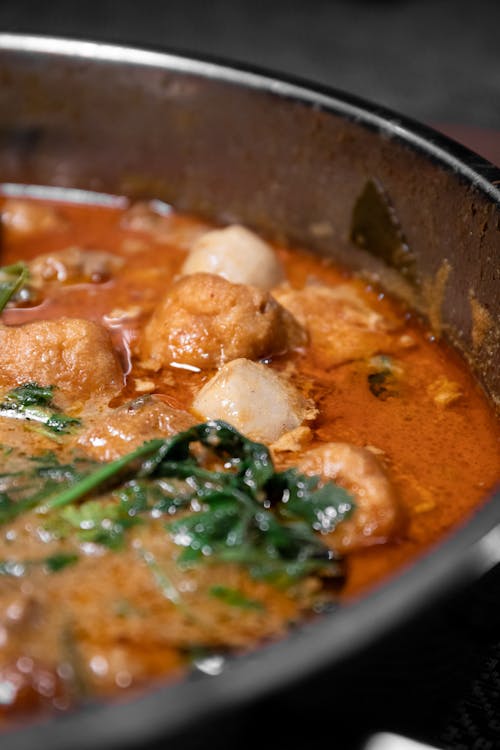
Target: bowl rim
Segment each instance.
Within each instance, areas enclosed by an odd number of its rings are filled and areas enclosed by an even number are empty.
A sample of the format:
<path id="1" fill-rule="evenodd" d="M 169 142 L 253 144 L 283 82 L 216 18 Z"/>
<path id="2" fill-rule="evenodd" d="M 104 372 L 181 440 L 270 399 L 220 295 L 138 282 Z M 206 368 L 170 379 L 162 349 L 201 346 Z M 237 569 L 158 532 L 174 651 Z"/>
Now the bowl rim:
<path id="1" fill-rule="evenodd" d="M 416 560 L 358 599 L 344 605 L 334 613 L 302 626 L 282 640 L 262 647 L 248 654 L 231 658 L 217 676 L 196 672 L 181 681 L 157 686 L 139 696 L 106 703 L 91 703 L 65 715 L 27 722 L 25 727 L 14 726 L 0 735 L 4 750 L 33 750 L 44 743 L 53 750 L 66 750 L 69 736 L 74 750 L 96 745 L 124 748 L 156 739 L 165 739 L 184 729 L 192 722 L 212 717 L 229 707 L 233 709 L 270 694 L 281 686 L 293 684 L 326 666 L 332 669 L 438 600 L 444 594 L 474 579 L 500 561 L 500 487 L 473 515 Z M 404 143 L 447 169 L 485 195 L 489 201 L 500 208 L 500 169 L 458 142 L 411 118 L 352 94 L 286 74 L 226 59 L 162 50 L 157 47 L 92 41 L 78 37 L 15 33 L 0 33 L 0 50 L 29 54 L 50 55 L 159 68 L 183 74 L 194 75 L 267 92 L 273 96 L 295 100 L 313 108 L 328 111 Z"/>

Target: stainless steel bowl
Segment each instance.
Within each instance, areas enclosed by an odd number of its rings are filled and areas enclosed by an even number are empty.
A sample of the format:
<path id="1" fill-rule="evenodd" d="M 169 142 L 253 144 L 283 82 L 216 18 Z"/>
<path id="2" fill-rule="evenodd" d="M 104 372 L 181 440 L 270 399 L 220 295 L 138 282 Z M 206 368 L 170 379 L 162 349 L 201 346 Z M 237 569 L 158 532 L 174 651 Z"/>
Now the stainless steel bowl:
<path id="1" fill-rule="evenodd" d="M 475 154 L 416 122 L 346 94 L 238 66 L 139 49 L 76 40 L 0 34 L 0 164 L 3 183 L 42 185 L 166 200 L 177 207 L 221 220 L 240 221 L 273 238 L 307 247 L 379 277 L 391 289 L 407 298 L 462 350 L 494 403 L 500 403 L 500 191 L 500 172 Z M 500 498 L 498 494 L 435 548 L 364 597 L 292 633 L 288 638 L 243 657 L 230 659 L 217 677 L 198 672 L 179 684 L 159 686 L 140 697 L 106 705 L 87 705 L 72 714 L 31 724 L 1 736 L 4 750 L 65 749 L 142 746 L 153 740 L 185 747 L 220 718 L 225 719 L 257 701 L 268 701 L 326 670 L 334 706 L 342 713 L 350 696 L 377 689 L 370 653 L 386 663 L 404 653 L 407 635 L 420 618 L 439 611 L 451 595 L 500 560 Z M 392 215 L 387 236 L 381 229 L 369 193 Z M 483 310 L 487 324 L 477 336 L 477 310 Z"/>

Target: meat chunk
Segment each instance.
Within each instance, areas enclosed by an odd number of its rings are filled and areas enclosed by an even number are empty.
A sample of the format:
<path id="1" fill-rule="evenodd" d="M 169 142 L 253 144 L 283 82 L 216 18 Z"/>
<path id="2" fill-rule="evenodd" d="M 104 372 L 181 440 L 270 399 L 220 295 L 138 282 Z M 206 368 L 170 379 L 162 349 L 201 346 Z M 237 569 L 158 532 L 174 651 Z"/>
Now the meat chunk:
<path id="1" fill-rule="evenodd" d="M 1 212 L 1 219 L 3 228 L 8 234 L 20 236 L 55 230 L 65 227 L 66 222 L 56 208 L 52 206 L 24 199 L 10 198 L 4 202 Z"/>
<path id="2" fill-rule="evenodd" d="M 123 385 L 122 368 L 107 331 L 97 323 L 77 318 L 62 318 L 56 321 L 39 321 L 16 327 L 0 326 L 0 387 L 12 387 L 27 382 L 56 386 L 54 402 L 63 409 L 90 401 L 109 400 L 119 392 Z"/>
<path id="3" fill-rule="evenodd" d="M 45 282 L 78 283 L 84 282 L 99 283 L 109 280 L 112 276 L 123 264 L 123 259 L 105 251 L 95 250 L 86 250 L 76 247 L 69 247 L 62 250 L 41 255 L 34 259 L 29 265 L 31 283 L 35 286 L 42 286 Z"/>
<path id="4" fill-rule="evenodd" d="M 281 352 L 305 344 L 305 335 L 291 314 L 284 310 L 270 294 L 251 286 L 233 284 L 220 276 L 209 274 L 193 274 L 178 280 L 155 311 L 145 329 L 140 347 L 142 355 L 152 369 L 158 369 L 170 363 L 179 363 L 203 369 L 210 369 L 240 357 L 256 359 Z"/>
<path id="5" fill-rule="evenodd" d="M 369 449 L 341 442 L 326 444 L 306 452 L 297 469 L 306 474 L 320 476 L 327 480 L 333 480 L 353 495 L 355 506 L 352 516 L 340 524 L 329 536 L 333 547 L 340 552 L 348 552 L 378 543 L 382 543 L 395 536 L 402 526 L 402 511 L 395 491 L 384 470 L 374 454 Z"/>
<path id="6" fill-rule="evenodd" d="M 204 419 L 220 419 L 229 423 L 251 439 L 269 444 L 277 440 L 284 434 L 298 427 L 305 420 L 315 416 L 314 405 L 290 384 L 276 373 L 268 366 L 245 359 L 237 359 L 222 367 L 219 371 L 198 393 L 193 403 L 193 409 Z"/>
<path id="7" fill-rule="evenodd" d="M 246 284 L 252 285 L 262 289 L 269 290 L 282 281 L 284 277 L 283 269 L 272 247 L 254 233 L 242 226 L 233 225 L 223 229 L 210 231 L 200 237 L 194 244 L 181 270 L 183 274 L 202 272 L 220 275 L 233 283 Z"/>
<path id="8" fill-rule="evenodd" d="M 113 460 L 133 450 L 147 440 L 159 437 L 168 437 L 193 425 L 195 421 L 188 413 L 171 407 L 157 396 L 144 396 L 136 399 L 96 418 L 92 421 L 87 420 L 88 427 L 78 438 L 78 445 L 82 447 L 88 455 L 99 460 L 108 461 Z"/>
<path id="9" fill-rule="evenodd" d="M 316 360 L 320 366 L 333 366 L 357 359 L 364 359 L 380 351 L 391 351 L 394 347 L 394 342 L 391 332 L 398 329 L 399 321 L 389 320 L 371 307 L 359 291 L 347 285 L 332 287 L 316 284 L 311 284 L 300 290 L 276 290 L 275 295 L 278 300 L 305 328 L 309 336 L 312 351 Z"/>

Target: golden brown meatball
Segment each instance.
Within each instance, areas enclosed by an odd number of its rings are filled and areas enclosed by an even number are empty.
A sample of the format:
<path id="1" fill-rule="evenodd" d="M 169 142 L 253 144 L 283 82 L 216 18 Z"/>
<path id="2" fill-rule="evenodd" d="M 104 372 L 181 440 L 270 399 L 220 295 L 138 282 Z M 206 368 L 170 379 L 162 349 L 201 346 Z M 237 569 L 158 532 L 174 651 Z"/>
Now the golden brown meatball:
<path id="1" fill-rule="evenodd" d="M 159 398 L 152 395 L 138 398 L 111 411 L 98 415 L 96 419 L 87 421 L 88 428 L 78 438 L 78 443 L 91 457 L 105 461 L 114 460 L 141 445 L 144 441 L 159 437 L 167 437 L 191 427 L 195 422 L 194 418 L 186 412 L 172 407 Z"/>
<path id="2" fill-rule="evenodd" d="M 173 362 L 205 369 L 216 367 L 237 358 L 257 359 L 305 344 L 305 335 L 297 322 L 270 294 L 254 287 L 230 282 L 220 276 L 202 273 L 197 273 L 182 278 L 176 282 L 154 313 L 145 329 L 140 351 L 152 369 L 158 369 Z"/>
<path id="3" fill-rule="evenodd" d="M 39 321 L 16 327 L 0 326 L 0 387 L 11 387 L 28 382 L 36 382 L 41 385 L 52 385 L 57 387 L 54 400 L 62 409 L 89 401 L 109 400 L 120 391 L 123 385 L 123 375 L 121 366 L 106 329 L 94 322 L 73 318 L 62 318 L 56 321 Z"/>
<path id="4" fill-rule="evenodd" d="M 385 471 L 374 454 L 366 448 L 346 443 L 331 443 L 324 444 L 305 453 L 298 466 L 299 471 L 312 475 L 320 476 L 327 480 L 333 480 L 354 496 L 354 510 L 351 517 L 341 523 L 329 536 L 330 542 L 335 549 L 343 553 L 356 550 L 393 539 L 401 529 L 404 522 L 402 510 L 396 493 Z"/>

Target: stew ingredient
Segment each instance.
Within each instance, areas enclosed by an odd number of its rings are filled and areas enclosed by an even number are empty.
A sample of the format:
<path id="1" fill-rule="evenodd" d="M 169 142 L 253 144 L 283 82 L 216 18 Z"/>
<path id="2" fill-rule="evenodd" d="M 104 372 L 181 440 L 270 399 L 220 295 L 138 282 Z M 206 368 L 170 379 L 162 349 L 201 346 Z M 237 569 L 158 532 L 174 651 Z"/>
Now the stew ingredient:
<path id="1" fill-rule="evenodd" d="M 412 560 L 468 516 L 483 501 L 498 479 L 500 430 L 496 414 L 459 355 L 432 334 L 410 309 L 346 270 L 301 249 L 272 245 L 242 226 L 216 227 L 157 202 L 131 204 L 120 198 L 77 203 L 9 196 L 6 189 L 0 203 L 2 222 L 2 267 L 0 271 L 0 616 L 0 724 L 72 708 L 91 696 L 114 697 L 128 689 L 142 689 L 158 680 L 177 679 L 212 655 L 240 652 L 285 636 L 291 627 L 363 593 Z"/>

